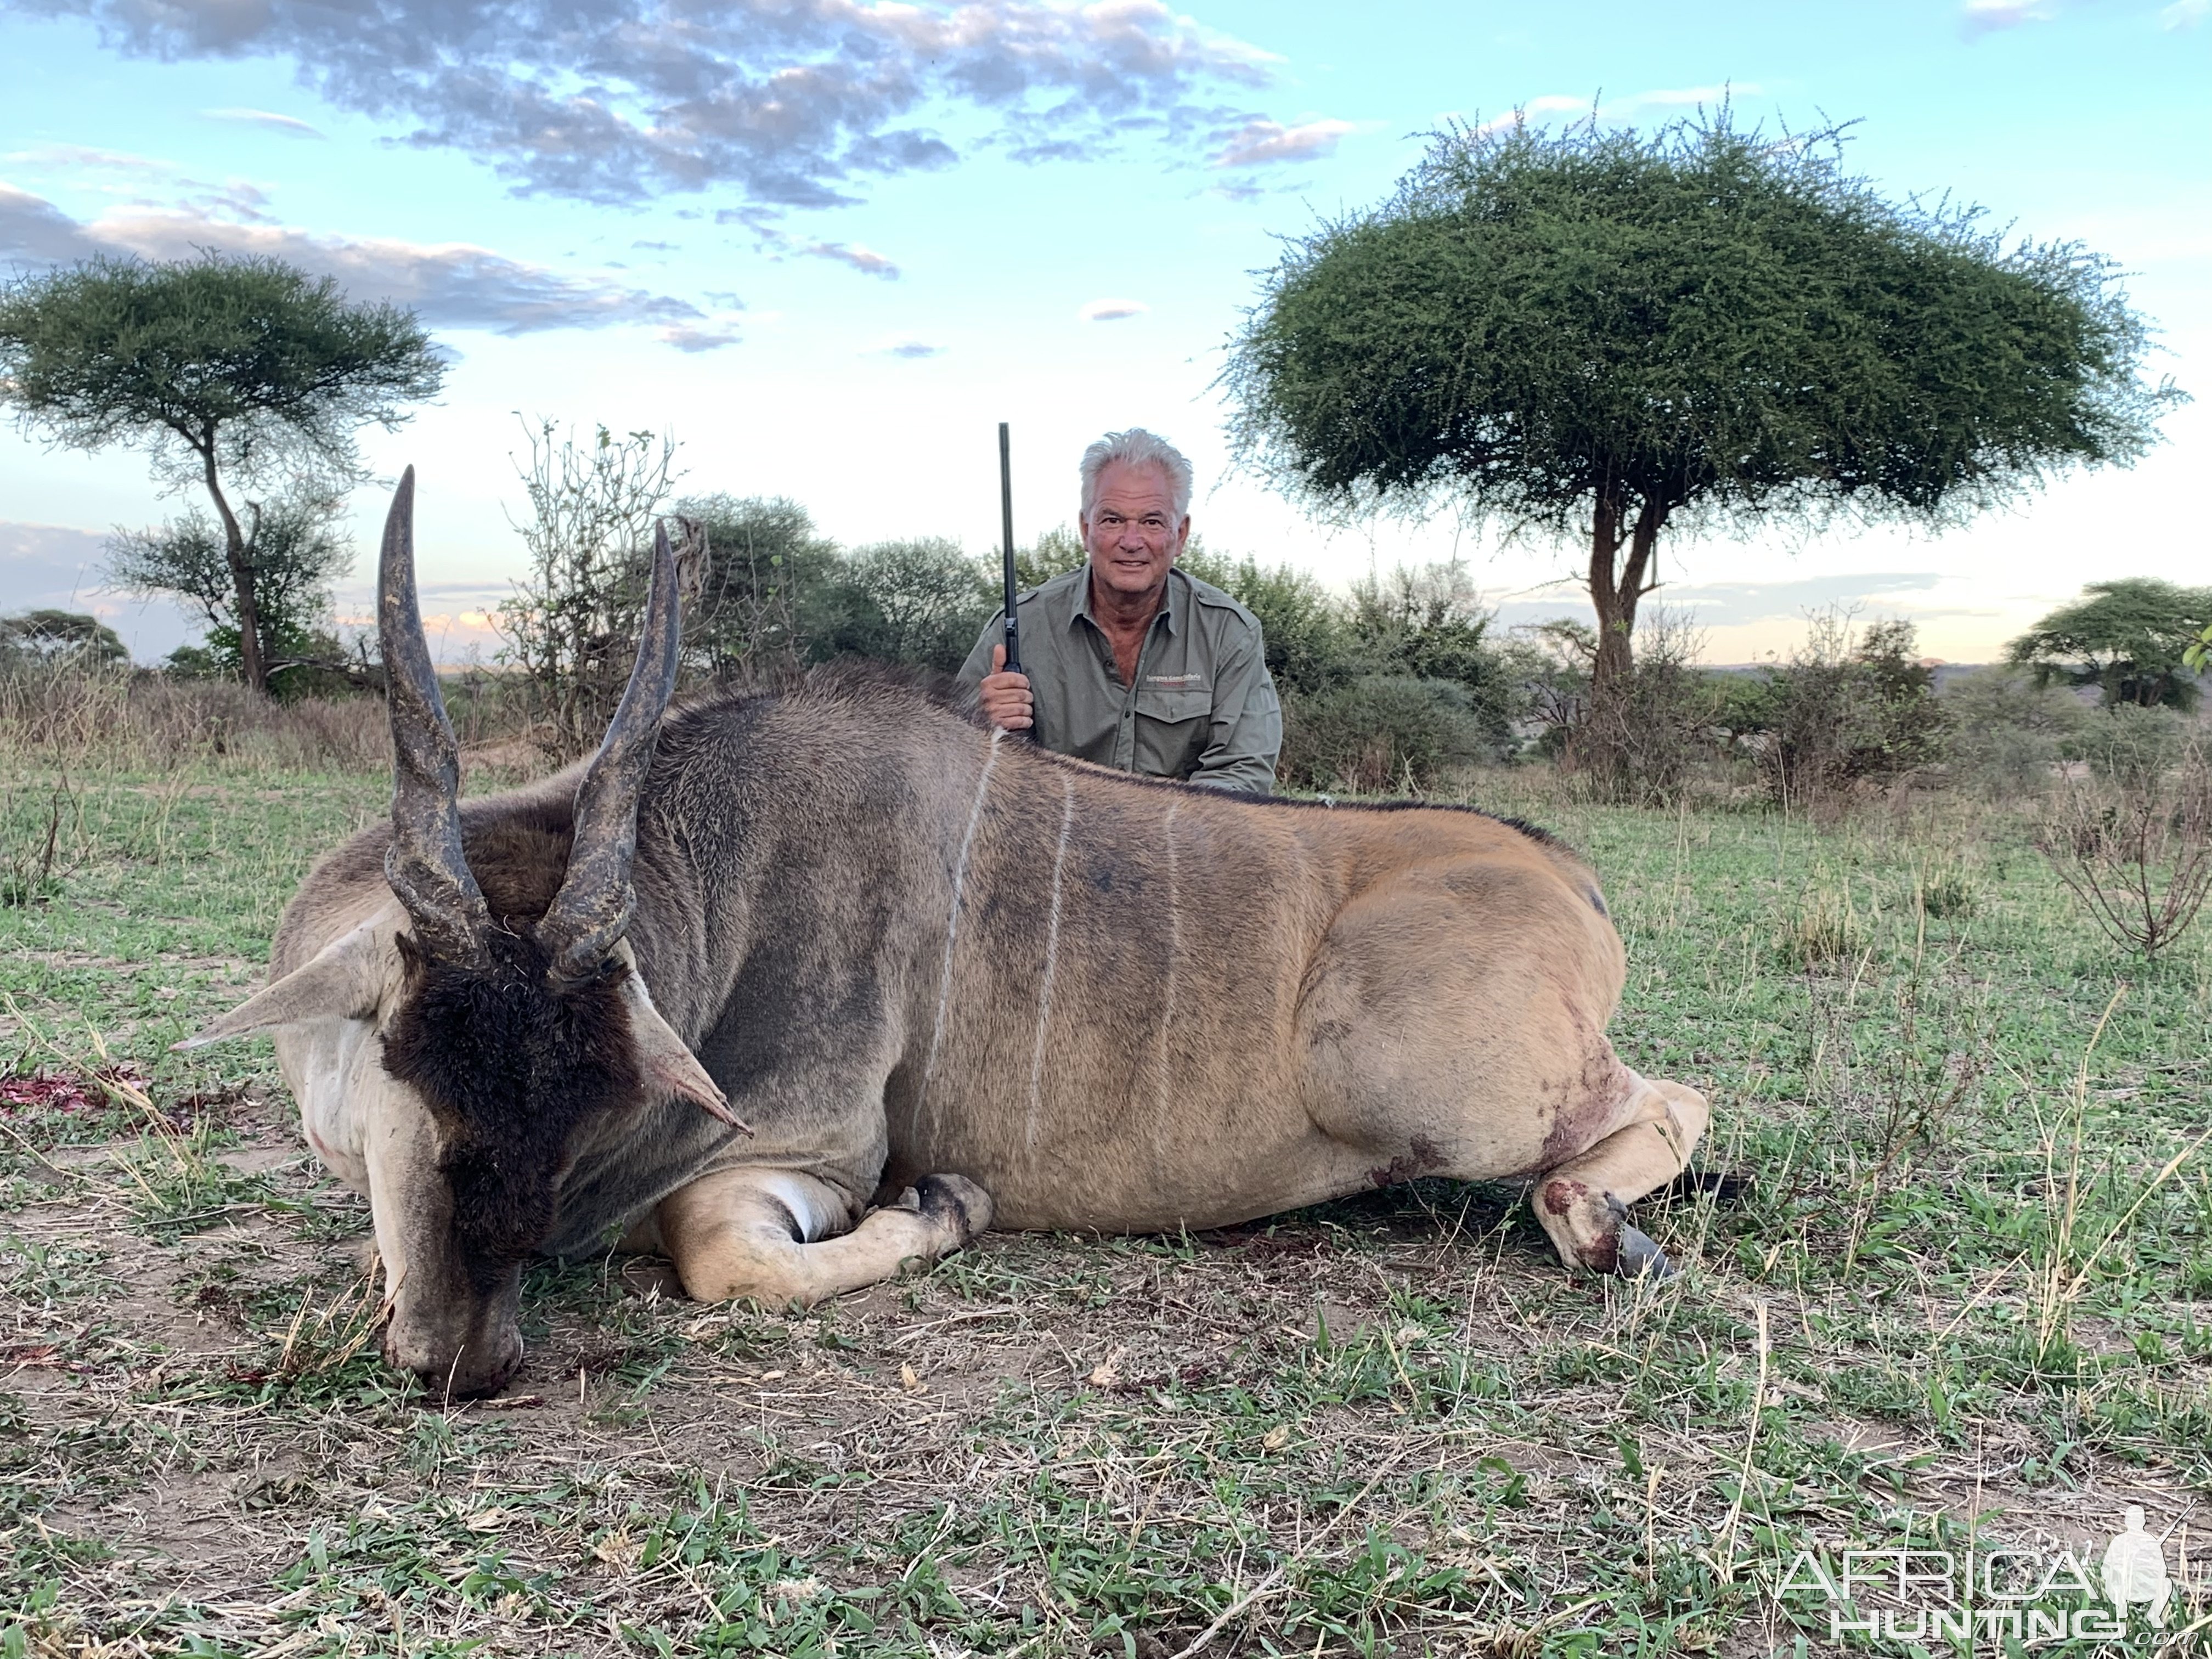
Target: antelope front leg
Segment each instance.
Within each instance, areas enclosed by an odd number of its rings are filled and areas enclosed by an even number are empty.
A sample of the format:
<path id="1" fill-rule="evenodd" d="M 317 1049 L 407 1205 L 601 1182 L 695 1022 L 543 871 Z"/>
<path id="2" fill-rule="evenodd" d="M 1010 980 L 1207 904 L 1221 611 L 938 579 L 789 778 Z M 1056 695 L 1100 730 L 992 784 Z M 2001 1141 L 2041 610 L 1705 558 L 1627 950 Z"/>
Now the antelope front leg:
<path id="1" fill-rule="evenodd" d="M 988 1229 L 994 1206 L 987 1192 L 957 1174 L 925 1176 L 897 1204 L 875 1209 L 847 1232 L 850 1208 L 832 1187 L 813 1177 L 786 1170 L 735 1168 L 706 1176 L 663 1199 L 655 1213 L 659 1237 L 688 1296 L 704 1302 L 749 1297 L 770 1306 L 807 1305 L 891 1278 L 909 1261 L 933 1263 Z"/>
<path id="2" fill-rule="evenodd" d="M 1668 1277 L 1674 1270 L 1660 1246 L 1627 1220 L 1626 1206 L 1680 1176 L 1710 1121 L 1709 1104 L 1698 1092 L 1668 1080 L 1641 1080 L 1642 1091 L 1631 1105 L 1630 1121 L 1587 1151 L 1541 1175 L 1534 1194 L 1536 1215 L 1566 1265 L 1626 1276 Z"/>

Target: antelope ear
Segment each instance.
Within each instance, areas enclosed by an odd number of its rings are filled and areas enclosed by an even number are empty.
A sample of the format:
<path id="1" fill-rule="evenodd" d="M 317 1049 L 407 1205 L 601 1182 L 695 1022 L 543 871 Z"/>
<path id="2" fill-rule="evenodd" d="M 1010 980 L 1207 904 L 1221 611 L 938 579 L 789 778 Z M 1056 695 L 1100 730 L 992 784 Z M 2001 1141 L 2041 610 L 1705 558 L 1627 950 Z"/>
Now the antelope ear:
<path id="1" fill-rule="evenodd" d="M 340 938 L 302 966 L 277 980 L 189 1038 L 172 1045 L 173 1050 L 191 1050 L 276 1027 L 328 1018 L 363 1018 L 375 1012 L 385 982 L 388 944 L 374 921 Z"/>
<path id="2" fill-rule="evenodd" d="M 629 1018 L 631 1036 L 637 1062 L 649 1088 L 659 1094 L 688 1100 L 723 1122 L 750 1137 L 755 1132 L 732 1112 L 725 1095 L 688 1046 L 659 1014 L 635 967 L 625 981 L 623 994 Z"/>

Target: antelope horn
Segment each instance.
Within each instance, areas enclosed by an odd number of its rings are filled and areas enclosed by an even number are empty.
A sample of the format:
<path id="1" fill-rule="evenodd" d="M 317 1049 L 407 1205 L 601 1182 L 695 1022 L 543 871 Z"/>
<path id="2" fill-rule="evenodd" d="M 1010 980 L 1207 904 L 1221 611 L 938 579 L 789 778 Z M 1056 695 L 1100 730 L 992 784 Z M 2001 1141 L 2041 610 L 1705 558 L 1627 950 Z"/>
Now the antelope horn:
<path id="1" fill-rule="evenodd" d="M 413 937 L 432 959 L 456 966 L 482 960 L 489 921 L 487 904 L 464 856 L 459 825 L 458 746 L 428 649 L 416 595 L 413 546 L 414 471 L 410 465 L 402 476 L 387 515 L 380 566 L 379 628 L 394 750 L 393 833 L 385 860 L 386 878 L 411 920 Z"/>
<path id="2" fill-rule="evenodd" d="M 629 925 L 635 899 L 630 877 L 635 848 L 638 797 L 656 744 L 660 721 L 673 692 L 678 664 L 682 623 L 678 569 L 664 522 L 657 523 L 650 590 L 634 672 L 603 742 L 578 788 L 574 808 L 574 836 L 566 876 L 537 931 L 551 957 L 550 977 L 556 985 L 580 983 L 597 973 Z"/>

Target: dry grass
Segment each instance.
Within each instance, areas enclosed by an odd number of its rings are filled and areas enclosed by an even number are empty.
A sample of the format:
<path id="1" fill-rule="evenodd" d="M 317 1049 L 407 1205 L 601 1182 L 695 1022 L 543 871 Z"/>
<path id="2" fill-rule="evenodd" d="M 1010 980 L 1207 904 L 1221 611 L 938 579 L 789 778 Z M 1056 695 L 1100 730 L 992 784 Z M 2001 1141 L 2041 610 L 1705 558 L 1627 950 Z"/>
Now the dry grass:
<path id="1" fill-rule="evenodd" d="M 88 672 L 64 665 L 48 669 L 33 665 L 0 674 L 0 757 L 15 766 L 68 773 L 130 771 L 168 775 L 195 763 L 221 763 L 227 770 L 372 773 L 389 765 L 390 736 L 383 704 L 374 697 L 310 698 L 280 703 L 230 682 L 182 679 L 145 671 Z M 503 776 L 545 769 L 536 745 L 523 740 L 520 709 L 499 677 L 475 673 L 448 678 L 444 690 L 462 744 Z"/>

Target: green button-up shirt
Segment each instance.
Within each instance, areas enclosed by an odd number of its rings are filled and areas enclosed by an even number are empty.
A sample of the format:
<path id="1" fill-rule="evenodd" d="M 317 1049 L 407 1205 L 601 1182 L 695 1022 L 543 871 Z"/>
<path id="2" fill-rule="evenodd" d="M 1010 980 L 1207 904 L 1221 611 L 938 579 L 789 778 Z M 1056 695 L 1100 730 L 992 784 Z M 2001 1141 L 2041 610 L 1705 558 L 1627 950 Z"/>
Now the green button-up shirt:
<path id="1" fill-rule="evenodd" d="M 1255 793 L 1271 791 L 1282 732 L 1280 705 L 1264 658 L 1260 622 L 1233 598 L 1176 568 L 1170 568 L 1163 604 L 1140 647 L 1134 685 L 1122 683 L 1109 639 L 1091 612 L 1088 565 L 1044 582 L 1017 599 L 1022 665 L 1035 696 L 1033 737 L 1046 748 L 1115 769 Z M 1004 640 L 1002 613 L 989 624 L 960 672 L 963 682 L 975 686 L 989 672 L 993 649 Z"/>

